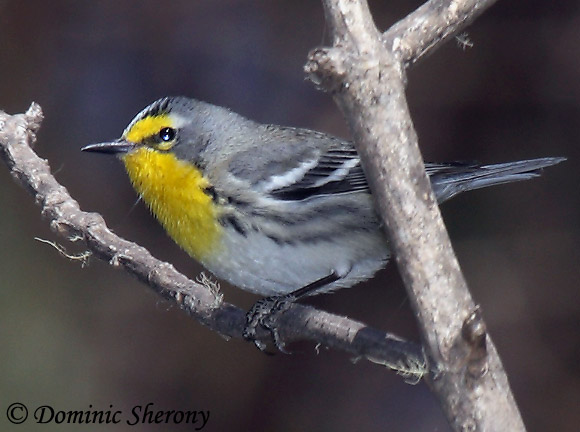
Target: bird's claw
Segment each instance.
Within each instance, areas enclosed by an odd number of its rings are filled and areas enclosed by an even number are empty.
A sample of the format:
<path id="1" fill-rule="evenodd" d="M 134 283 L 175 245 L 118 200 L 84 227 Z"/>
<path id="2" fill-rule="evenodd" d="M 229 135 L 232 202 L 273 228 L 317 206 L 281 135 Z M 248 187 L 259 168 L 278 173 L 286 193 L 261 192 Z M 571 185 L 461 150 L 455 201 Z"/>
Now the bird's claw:
<path id="1" fill-rule="evenodd" d="M 278 351 L 288 354 L 289 352 L 285 349 L 285 345 L 281 338 L 276 325 L 276 322 L 280 314 L 287 310 L 291 305 L 294 300 L 292 296 L 272 296 L 261 299 L 254 304 L 246 314 L 246 325 L 242 334 L 245 339 L 253 342 L 260 351 L 268 353 L 266 350 L 266 343 L 256 338 L 257 327 L 262 327 L 270 332 L 274 343 Z"/>

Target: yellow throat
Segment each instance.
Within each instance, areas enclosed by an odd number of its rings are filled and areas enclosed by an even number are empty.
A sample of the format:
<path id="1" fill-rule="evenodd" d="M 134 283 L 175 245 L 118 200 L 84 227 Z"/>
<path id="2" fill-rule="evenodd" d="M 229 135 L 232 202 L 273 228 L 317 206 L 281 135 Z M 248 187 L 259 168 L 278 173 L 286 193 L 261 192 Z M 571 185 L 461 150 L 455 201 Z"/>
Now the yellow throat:
<path id="1" fill-rule="evenodd" d="M 218 250 L 221 230 L 217 217 L 217 209 L 212 199 L 204 190 L 211 184 L 193 164 L 180 160 L 171 152 L 159 151 L 150 147 L 142 146 L 122 156 L 125 167 L 133 186 L 149 207 L 171 237 L 188 253 L 197 260 L 202 261 Z M 172 122 L 167 114 L 153 117 L 147 117 L 135 123 L 125 134 L 127 141 L 140 142 L 146 138 L 155 134 L 163 127 L 172 127 Z"/>

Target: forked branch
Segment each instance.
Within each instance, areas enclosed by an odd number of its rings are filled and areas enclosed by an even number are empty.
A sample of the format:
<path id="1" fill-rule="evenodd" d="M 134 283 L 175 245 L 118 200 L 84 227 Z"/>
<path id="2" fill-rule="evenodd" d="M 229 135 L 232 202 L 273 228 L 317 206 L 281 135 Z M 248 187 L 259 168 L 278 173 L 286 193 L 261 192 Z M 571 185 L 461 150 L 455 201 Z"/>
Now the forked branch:
<path id="1" fill-rule="evenodd" d="M 331 93 L 347 119 L 381 218 L 418 320 L 428 354 L 434 361 L 430 383 L 445 409 L 449 421 L 455 430 L 522 431 L 524 427 L 495 347 L 486 332 L 482 317 L 469 292 L 444 225 L 426 173 L 405 97 L 406 68 L 441 44 L 446 38 L 463 28 L 494 1 L 430 1 L 383 34 L 375 27 L 366 0 L 323 0 L 328 27 L 331 31 L 333 46 L 315 49 L 310 54 L 305 68 L 308 75 L 316 85 Z"/>

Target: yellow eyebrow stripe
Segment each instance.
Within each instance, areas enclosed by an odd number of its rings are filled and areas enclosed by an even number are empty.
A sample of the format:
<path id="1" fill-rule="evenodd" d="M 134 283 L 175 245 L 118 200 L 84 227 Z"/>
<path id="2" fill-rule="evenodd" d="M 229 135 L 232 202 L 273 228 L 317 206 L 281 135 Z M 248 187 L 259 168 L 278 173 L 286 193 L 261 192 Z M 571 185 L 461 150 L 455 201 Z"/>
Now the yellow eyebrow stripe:
<path id="1" fill-rule="evenodd" d="M 151 136 L 155 135 L 162 129 L 166 127 L 174 127 L 170 116 L 166 114 L 161 114 L 163 115 L 149 116 L 139 120 L 132 125 L 126 133 L 124 138 L 129 142 L 138 143 Z"/>

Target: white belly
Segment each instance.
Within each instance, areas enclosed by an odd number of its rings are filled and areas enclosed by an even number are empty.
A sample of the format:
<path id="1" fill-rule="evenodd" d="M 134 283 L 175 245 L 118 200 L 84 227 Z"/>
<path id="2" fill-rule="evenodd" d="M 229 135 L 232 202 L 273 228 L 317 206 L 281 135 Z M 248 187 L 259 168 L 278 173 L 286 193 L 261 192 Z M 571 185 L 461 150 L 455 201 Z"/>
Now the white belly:
<path id="1" fill-rule="evenodd" d="M 202 264 L 217 277 L 226 280 L 235 286 L 250 292 L 266 296 L 287 294 L 333 273 L 338 275 L 340 279 L 320 289 L 317 293 L 327 292 L 340 288 L 349 287 L 374 275 L 377 271 L 385 266 L 389 257 L 387 243 L 381 231 L 377 230 L 375 236 L 359 233 L 344 233 L 331 243 L 322 240 L 303 243 L 293 243 L 281 244 L 255 231 L 250 232 L 245 236 L 231 230 L 222 239 L 222 246 L 227 252 Z"/>

